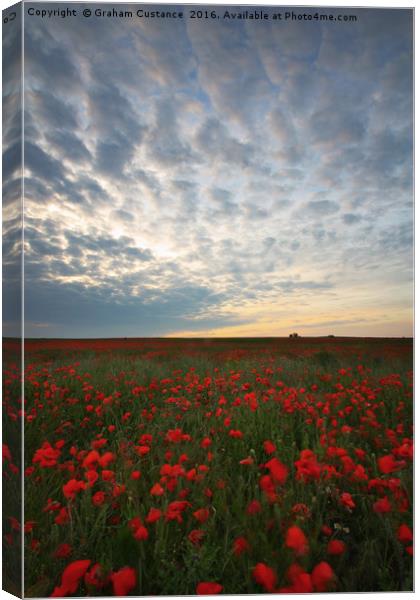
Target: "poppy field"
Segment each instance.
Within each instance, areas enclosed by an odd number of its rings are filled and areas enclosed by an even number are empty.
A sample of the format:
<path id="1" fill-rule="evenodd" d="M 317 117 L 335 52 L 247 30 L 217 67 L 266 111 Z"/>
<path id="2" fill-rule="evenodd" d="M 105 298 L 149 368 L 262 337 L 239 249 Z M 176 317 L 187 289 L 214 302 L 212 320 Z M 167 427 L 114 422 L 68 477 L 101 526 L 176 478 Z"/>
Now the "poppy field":
<path id="1" fill-rule="evenodd" d="M 24 524 L 11 504 L 5 506 L 4 542 L 11 557 L 24 530 L 25 597 L 153 595 L 398 591 L 413 590 L 413 537 L 412 533 L 413 457 L 412 339 L 325 338 L 181 340 L 171 339 L 85 340 L 29 340 L 25 341 L 24 407 L 20 400 L 20 373 L 13 359 L 4 367 L 3 411 L 12 430 L 23 411 L 25 442 L 24 465 Z M 3 474 L 9 487 L 20 478 L 20 465 L 6 436 L 3 441 Z"/>

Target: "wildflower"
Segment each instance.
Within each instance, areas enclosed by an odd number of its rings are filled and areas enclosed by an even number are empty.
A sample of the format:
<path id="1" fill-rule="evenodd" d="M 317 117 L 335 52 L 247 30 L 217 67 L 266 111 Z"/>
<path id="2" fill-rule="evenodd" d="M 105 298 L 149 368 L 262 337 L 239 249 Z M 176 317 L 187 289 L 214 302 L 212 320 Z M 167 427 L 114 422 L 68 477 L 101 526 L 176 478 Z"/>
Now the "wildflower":
<path id="1" fill-rule="evenodd" d="M 80 481 L 75 479 L 71 479 L 65 484 L 64 484 L 62 488 L 64 496 L 68 499 L 74 499 L 77 493 L 81 491 L 86 489 L 86 484 L 84 481 Z"/>
<path id="2" fill-rule="evenodd" d="M 64 596 L 75 593 L 78 587 L 80 579 L 84 576 L 91 563 L 91 560 L 80 560 L 70 563 L 64 570 L 61 579 L 61 585 L 55 588 L 50 597 L 57 597 Z"/>
<path id="3" fill-rule="evenodd" d="M 378 467 L 381 473 L 386 474 L 392 473 L 399 470 L 406 465 L 405 461 L 396 461 L 393 455 L 389 454 L 379 458 L 377 462 L 378 462 Z"/>
<path id="4" fill-rule="evenodd" d="M 133 535 L 136 540 L 143 541 L 148 539 L 149 535 L 149 533 L 147 529 L 142 525 L 140 525 L 135 531 Z"/>
<path id="5" fill-rule="evenodd" d="M 323 592 L 327 591 L 335 577 L 334 573 L 331 567 L 327 562 L 323 561 L 316 565 L 313 570 L 311 574 L 311 580 L 314 588 L 316 592 Z"/>
<path id="6" fill-rule="evenodd" d="M 263 446 L 264 450 L 267 455 L 270 455 L 276 452 L 276 446 L 270 440 L 266 440 L 265 442 L 264 440 Z"/>
<path id="7" fill-rule="evenodd" d="M 89 469 L 99 461 L 100 457 L 99 452 L 98 454 L 97 450 L 91 450 L 84 459 L 82 465 L 84 468 L 88 468 Z"/>
<path id="8" fill-rule="evenodd" d="M 101 467 L 105 468 L 112 462 L 116 459 L 116 456 L 111 452 L 107 452 L 102 456 L 100 457 L 98 461 Z"/>
<path id="9" fill-rule="evenodd" d="M 189 533 L 188 538 L 190 542 L 194 545 L 199 545 L 202 541 L 205 535 L 205 531 L 198 529 L 194 529 Z"/>
<path id="10" fill-rule="evenodd" d="M 286 533 L 285 546 L 293 550 L 297 556 L 301 556 L 307 554 L 308 550 L 309 550 L 308 541 L 304 533 L 298 526 L 294 525 L 289 528 Z"/>
<path id="11" fill-rule="evenodd" d="M 270 475 L 263 475 L 259 481 L 259 486 L 264 492 L 267 498 L 271 502 L 275 502 L 277 497 L 274 483 Z"/>
<path id="12" fill-rule="evenodd" d="M 92 502 L 94 506 L 100 506 L 104 503 L 105 499 L 105 493 L 102 491 L 97 491 L 92 497 Z"/>
<path id="13" fill-rule="evenodd" d="M 158 483 L 155 483 L 150 490 L 150 493 L 151 495 L 160 496 L 164 494 L 164 490 L 162 486 Z"/>
<path id="14" fill-rule="evenodd" d="M 392 506 L 388 498 L 386 497 L 382 497 L 373 504 L 373 510 L 378 513 L 387 513 L 392 511 Z"/>
<path id="15" fill-rule="evenodd" d="M 149 512 L 146 518 L 146 523 L 153 523 L 160 519 L 162 515 L 161 511 L 159 509 L 155 508 L 151 507 L 153 508 L 150 508 Z"/>
<path id="16" fill-rule="evenodd" d="M 283 485 L 286 481 L 288 475 L 288 471 L 287 467 L 276 458 L 273 458 L 264 465 L 270 472 L 272 478 L 276 484 Z"/>
<path id="17" fill-rule="evenodd" d="M 254 462 L 253 458 L 250 456 L 248 456 L 248 457 L 239 461 L 239 464 L 247 466 L 250 466 L 255 463 Z"/>
<path id="18" fill-rule="evenodd" d="M 281 593 L 309 593 L 313 592 L 313 587 L 311 577 L 298 563 L 294 563 L 286 570 L 286 577 L 291 584 L 291 586 L 277 590 Z"/>
<path id="19" fill-rule="evenodd" d="M 268 592 L 273 592 L 277 581 L 277 576 L 274 570 L 263 563 L 258 563 L 254 568 L 252 573 L 255 581 L 263 587 Z"/>
<path id="20" fill-rule="evenodd" d="M 245 537 L 239 537 L 234 540 L 233 545 L 233 552 L 236 556 L 240 556 L 242 553 L 246 552 L 250 549 L 250 545 Z"/>
<path id="21" fill-rule="evenodd" d="M 233 429 L 229 431 L 229 436 L 233 438 L 239 439 L 243 438 L 243 433 L 239 430 L 233 430 Z"/>
<path id="22" fill-rule="evenodd" d="M 345 492 L 341 494 L 340 499 L 340 503 L 345 507 L 351 510 L 352 509 L 356 506 L 350 493 L 346 492 Z"/>
<path id="23" fill-rule="evenodd" d="M 114 481 L 115 479 L 115 472 L 111 470 L 102 470 L 101 476 L 103 481 Z"/>
<path id="24" fill-rule="evenodd" d="M 104 577 L 102 570 L 101 564 L 97 563 L 92 566 L 90 570 L 86 572 L 84 577 L 84 581 L 87 586 L 93 586 L 96 588 L 102 588 L 108 583 L 109 577 Z"/>
<path id="25" fill-rule="evenodd" d="M 250 515 L 256 514 L 262 511 L 261 503 L 257 500 L 252 500 L 248 505 L 246 509 L 247 514 Z"/>
<path id="26" fill-rule="evenodd" d="M 110 578 L 112 582 L 113 586 L 113 591 L 115 596 L 127 596 L 130 591 L 132 591 L 136 584 L 136 573 L 134 569 L 127 566 L 122 568 L 118 571 L 111 574 Z"/>
<path id="27" fill-rule="evenodd" d="M 35 463 L 39 463 L 40 467 L 46 468 L 55 466 L 60 455 L 60 450 L 52 447 L 48 442 L 44 442 L 41 448 L 36 451 L 31 462 Z"/>
<path id="28" fill-rule="evenodd" d="M 210 595 L 217 594 L 221 592 L 223 588 L 220 584 L 213 582 L 202 582 L 197 585 L 196 592 L 197 595 Z"/>
<path id="29" fill-rule="evenodd" d="M 306 504 L 302 503 L 298 503 L 293 506 L 291 510 L 292 514 L 293 514 L 304 519 L 310 517 L 311 513 L 311 512 L 309 508 Z"/>
<path id="30" fill-rule="evenodd" d="M 330 540 L 327 547 L 327 553 L 331 555 L 340 555 L 344 553 L 346 549 L 346 547 L 345 543 L 340 540 Z"/>
<path id="31" fill-rule="evenodd" d="M 54 520 L 56 524 L 61 525 L 62 525 L 66 524 L 69 520 L 70 519 L 69 515 L 68 510 L 66 507 L 62 507 L 59 511 L 58 515 L 56 516 Z"/>
<path id="32" fill-rule="evenodd" d="M 413 535 L 412 530 L 405 524 L 403 524 L 399 526 L 397 533 L 397 539 L 401 542 L 405 544 L 410 543 L 413 539 Z"/>
<path id="33" fill-rule="evenodd" d="M 193 515 L 200 523 L 204 523 L 208 520 L 210 513 L 209 509 L 205 508 L 201 508 L 203 509 L 199 509 L 193 513 Z"/>
<path id="34" fill-rule="evenodd" d="M 63 543 L 59 545 L 53 555 L 57 558 L 68 558 L 72 552 L 72 548 L 69 544 L 65 543 Z"/>
<path id="35" fill-rule="evenodd" d="M 86 471 L 85 476 L 88 481 L 89 487 L 92 487 L 97 480 L 98 480 L 99 476 L 96 470 L 91 469 L 93 470 L 90 470 Z"/>

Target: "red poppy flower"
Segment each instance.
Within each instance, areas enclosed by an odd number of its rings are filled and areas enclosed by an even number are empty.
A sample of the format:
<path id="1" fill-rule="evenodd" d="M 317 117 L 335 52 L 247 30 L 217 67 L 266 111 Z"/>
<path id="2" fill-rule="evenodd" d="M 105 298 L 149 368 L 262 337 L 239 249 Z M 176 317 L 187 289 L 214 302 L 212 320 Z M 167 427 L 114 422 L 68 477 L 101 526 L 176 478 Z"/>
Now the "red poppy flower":
<path id="1" fill-rule="evenodd" d="M 277 576 L 274 570 L 263 563 L 258 563 L 254 568 L 252 573 L 255 581 L 263 587 L 268 592 L 273 592 L 277 581 Z"/>
<path id="2" fill-rule="evenodd" d="M 275 502 L 277 498 L 275 486 L 272 477 L 269 475 L 263 475 L 259 481 L 259 486 L 264 492 L 270 503 Z"/>
<path id="3" fill-rule="evenodd" d="M 378 513 L 387 513 L 392 511 L 392 506 L 388 498 L 387 497 L 383 497 L 376 501 L 373 505 L 373 510 Z"/>
<path id="4" fill-rule="evenodd" d="M 330 540 L 327 547 L 327 553 L 331 555 L 340 555 L 344 553 L 346 549 L 346 545 L 343 541 L 334 539 L 336 540 Z"/>
<path id="5" fill-rule="evenodd" d="M 298 526 L 294 525 L 289 528 L 286 533 L 285 546 L 293 550 L 297 556 L 301 556 L 307 554 L 308 550 L 309 550 L 308 541 L 304 533 Z"/>
<path id="6" fill-rule="evenodd" d="M 115 472 L 111 470 L 102 470 L 101 476 L 103 481 L 114 481 L 115 477 Z"/>
<path id="7" fill-rule="evenodd" d="M 239 430 L 233 430 L 233 429 L 229 431 L 229 436 L 233 438 L 239 439 L 243 438 L 243 433 Z"/>
<path id="8" fill-rule="evenodd" d="M 209 509 L 205 508 L 201 508 L 203 509 L 199 509 L 193 513 L 193 515 L 200 523 L 204 523 L 208 520 L 210 513 Z"/>
<path id="9" fill-rule="evenodd" d="M 51 467 L 55 466 L 60 455 L 60 450 L 52 447 L 48 442 L 44 442 L 41 448 L 36 451 L 31 462 L 36 463 L 38 462 L 41 467 Z"/>
<path id="10" fill-rule="evenodd" d="M 294 563 L 287 569 L 286 576 L 292 585 L 287 588 L 283 588 L 277 591 L 283 593 L 309 593 L 313 592 L 313 586 L 311 576 L 307 573 L 304 570 L 298 563 Z"/>
<path id="11" fill-rule="evenodd" d="M 112 462 L 116 459 L 116 456 L 111 452 L 106 452 L 104 455 L 99 458 L 99 463 L 102 468 L 105 468 Z"/>
<path id="12" fill-rule="evenodd" d="M 105 586 L 109 582 L 109 577 L 103 574 L 101 565 L 98 562 L 91 567 L 91 570 L 87 571 L 84 577 L 85 584 L 88 586 L 92 586 L 96 588 L 101 588 Z"/>
<path id="13" fill-rule="evenodd" d="M 136 577 L 136 573 L 134 569 L 127 566 L 122 568 L 118 571 L 111 574 L 110 578 L 112 582 L 113 586 L 113 591 L 115 596 L 127 596 L 133 589 L 136 585 L 137 578 Z"/>
<path id="14" fill-rule="evenodd" d="M 405 524 L 403 524 L 399 526 L 397 533 L 397 537 L 399 541 L 405 544 L 410 543 L 413 539 L 413 535 L 412 530 Z"/>
<path id="15" fill-rule="evenodd" d="M 324 561 L 315 566 L 311 574 L 311 580 L 314 588 L 316 592 L 324 592 L 328 590 L 331 584 L 335 577 L 335 575 L 331 567 L 327 562 Z"/>
<path id="16" fill-rule="evenodd" d="M 151 495 L 160 496 L 164 494 L 164 489 L 159 483 L 155 483 L 150 490 L 150 493 Z"/>
<path id="17" fill-rule="evenodd" d="M 387 474 L 392 473 L 399 470 L 406 465 L 405 461 L 396 461 L 394 455 L 390 454 L 379 458 L 377 462 L 378 462 L 378 467 L 381 473 Z"/>
<path id="18" fill-rule="evenodd" d="M 11 516 L 9 517 L 8 517 L 10 522 L 11 528 L 16 531 L 20 531 L 21 529 L 20 523 L 19 522 L 15 517 Z"/>
<path id="19" fill-rule="evenodd" d="M 356 506 L 350 493 L 346 492 L 345 492 L 341 494 L 340 499 L 340 503 L 347 508 L 352 509 Z"/>
<path id="20" fill-rule="evenodd" d="M 266 454 L 269 455 L 273 454 L 276 450 L 276 446 L 269 440 L 267 440 L 263 443 L 263 447 Z"/>
<path id="21" fill-rule="evenodd" d="M 64 508 L 61 508 L 58 514 L 55 518 L 54 520 L 56 524 L 61 525 L 62 525 L 66 524 L 69 520 L 69 515 L 68 511 L 66 507 L 62 507 Z"/>
<path id="22" fill-rule="evenodd" d="M 272 478 L 276 484 L 283 485 L 286 481 L 288 474 L 288 469 L 281 461 L 276 458 L 273 458 L 264 465 L 270 472 Z"/>
<path id="23" fill-rule="evenodd" d="M 220 584 L 213 582 L 202 582 L 197 585 L 196 592 L 197 595 L 210 595 L 217 594 L 221 592 L 223 588 Z"/>
<path id="24" fill-rule="evenodd" d="M 99 477 L 98 472 L 92 469 L 87 471 L 86 470 L 85 476 L 88 481 L 90 487 L 92 487 Z"/>
<path id="25" fill-rule="evenodd" d="M 9 447 L 5 444 L 3 442 L 2 447 L 2 461 L 7 460 L 11 462 L 12 460 L 12 458 Z"/>
<path id="26" fill-rule="evenodd" d="M 247 514 L 251 515 L 259 513 L 262 509 L 261 504 L 258 500 L 252 500 L 248 505 L 246 510 Z"/>
<path id="27" fill-rule="evenodd" d="M 61 585 L 55 588 L 51 596 L 54 597 L 62 595 L 63 596 L 75 593 L 78 587 L 80 579 L 84 576 L 91 563 L 91 560 L 79 560 L 71 563 L 64 569 L 61 579 Z"/>
<path id="28" fill-rule="evenodd" d="M 89 469 L 99 461 L 100 457 L 99 452 L 98 454 L 97 450 L 91 450 L 84 459 L 82 465 L 84 468 L 88 468 Z"/>
<path id="29" fill-rule="evenodd" d="M 97 491 L 92 497 L 92 503 L 96 506 L 100 506 L 104 503 L 105 499 L 105 493 L 102 491 Z"/>
<path id="30" fill-rule="evenodd" d="M 205 535 L 205 533 L 203 530 L 195 529 L 189 533 L 188 538 L 190 542 L 194 545 L 199 545 L 202 541 Z"/>
<path id="31" fill-rule="evenodd" d="M 250 549 L 250 545 L 245 537 L 239 537 L 234 540 L 233 545 L 233 551 L 236 556 L 240 556 L 242 553 L 246 552 Z"/>
<path id="32" fill-rule="evenodd" d="M 61 543 L 57 548 L 54 554 L 55 557 L 60 558 L 68 558 L 72 552 L 72 548 L 69 544 L 65 543 Z"/>
<path id="33" fill-rule="evenodd" d="M 135 540 L 143 541 L 148 539 L 149 535 L 149 533 L 147 529 L 142 525 L 141 525 L 135 530 L 134 535 Z"/>
<path id="34" fill-rule="evenodd" d="M 64 484 L 62 488 L 64 496 L 69 499 L 74 499 L 77 493 L 81 491 L 86 489 L 87 485 L 84 481 L 80 481 L 75 479 L 71 479 L 65 484 Z"/>
<path id="35" fill-rule="evenodd" d="M 160 519 L 162 515 L 161 511 L 159 509 L 155 508 L 151 507 L 153 508 L 150 508 L 149 512 L 145 520 L 148 523 L 153 523 Z"/>

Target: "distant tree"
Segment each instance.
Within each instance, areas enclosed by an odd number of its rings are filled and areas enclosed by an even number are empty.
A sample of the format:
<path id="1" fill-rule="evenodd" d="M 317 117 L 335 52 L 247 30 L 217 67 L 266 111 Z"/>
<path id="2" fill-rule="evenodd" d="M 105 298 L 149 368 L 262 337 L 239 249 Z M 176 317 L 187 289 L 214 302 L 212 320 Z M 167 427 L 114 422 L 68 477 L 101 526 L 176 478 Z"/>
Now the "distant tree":
<path id="1" fill-rule="evenodd" d="M 294 333 L 289 334 L 289 338 L 293 338 L 294 339 L 299 337 L 298 333 L 294 332 Z"/>

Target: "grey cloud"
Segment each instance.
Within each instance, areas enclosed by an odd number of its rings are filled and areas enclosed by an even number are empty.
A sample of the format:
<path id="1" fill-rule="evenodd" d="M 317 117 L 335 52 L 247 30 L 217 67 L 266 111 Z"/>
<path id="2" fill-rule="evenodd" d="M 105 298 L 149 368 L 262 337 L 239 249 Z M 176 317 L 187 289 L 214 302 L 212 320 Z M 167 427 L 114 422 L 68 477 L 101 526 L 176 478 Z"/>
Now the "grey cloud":
<path id="1" fill-rule="evenodd" d="M 329 200 L 317 200 L 315 201 L 311 201 L 306 204 L 305 209 L 310 214 L 317 216 L 324 216 L 328 215 L 333 214 L 339 211 L 339 206 L 336 202 Z"/>
<path id="2" fill-rule="evenodd" d="M 348 225 L 354 225 L 352 224 L 358 223 L 362 220 L 362 216 L 352 213 L 344 213 L 342 217 L 344 223 Z"/>
<path id="3" fill-rule="evenodd" d="M 68 159 L 73 162 L 80 163 L 90 161 L 92 157 L 85 145 L 79 137 L 70 132 L 56 131 L 46 136 L 47 140 L 59 151 L 60 155 Z"/>
<path id="4" fill-rule="evenodd" d="M 126 165 L 133 156 L 133 145 L 127 144 L 125 139 L 116 135 L 112 141 L 100 141 L 97 143 L 96 152 L 97 168 L 102 173 L 113 177 L 122 178 L 124 175 L 124 169 Z"/>
<path id="5" fill-rule="evenodd" d="M 54 96 L 52 92 L 44 90 L 36 90 L 26 94 L 25 98 L 26 120 L 29 116 L 33 117 L 34 112 L 36 112 L 37 120 L 41 120 L 45 128 L 54 127 L 61 130 L 69 129 L 73 130 L 78 127 L 78 120 L 73 106 Z"/>
<path id="6" fill-rule="evenodd" d="M 148 141 L 148 151 L 151 157 L 163 166 L 176 166 L 182 164 L 191 164 L 198 161 L 198 157 L 193 151 L 189 143 L 181 139 L 173 100 L 163 98 L 156 103 L 155 110 L 155 124 L 154 129 L 150 131 Z"/>
<path id="7" fill-rule="evenodd" d="M 232 163 L 244 168 L 252 166 L 255 154 L 255 150 L 251 144 L 241 142 L 230 135 L 226 127 L 217 119 L 213 118 L 209 118 L 200 129 L 195 140 L 199 149 L 207 155 L 210 161 L 217 159 L 227 164 Z"/>
<path id="8" fill-rule="evenodd" d="M 121 219 L 123 221 L 127 223 L 130 223 L 134 221 L 134 215 L 131 213 L 123 209 L 119 209 L 114 211 L 113 214 L 117 219 Z"/>
<path id="9" fill-rule="evenodd" d="M 32 173 L 34 175 L 42 179 L 49 181 L 54 180 L 58 182 L 62 181 L 64 178 L 64 170 L 60 162 L 47 154 L 42 148 L 25 140 L 24 157 L 25 155 L 25 167 L 29 169 Z"/>
<path id="10" fill-rule="evenodd" d="M 70 48 L 64 46 L 61 39 L 60 41 L 55 40 L 46 26 L 41 25 L 37 27 L 25 27 L 25 56 L 26 72 L 41 80 L 46 89 L 60 88 L 62 90 L 74 90 L 75 85 L 79 85 L 80 81 L 78 71 L 72 60 L 72 53 Z"/>
<path id="11" fill-rule="evenodd" d="M 10 146 L 5 149 L 2 156 L 2 166 L 3 176 L 6 180 L 14 175 L 21 169 L 22 163 L 22 147 L 20 141 Z"/>

